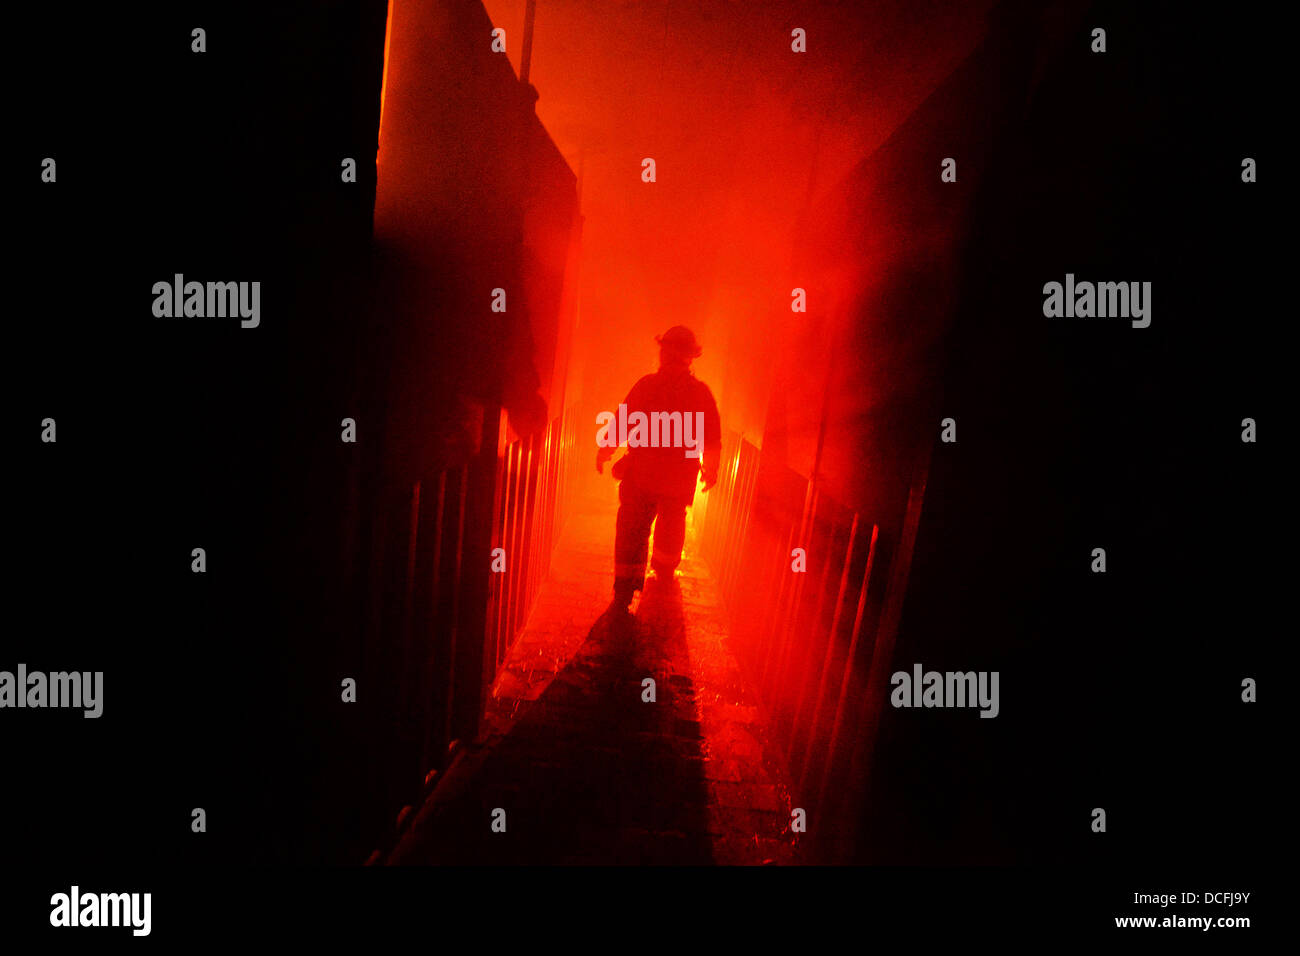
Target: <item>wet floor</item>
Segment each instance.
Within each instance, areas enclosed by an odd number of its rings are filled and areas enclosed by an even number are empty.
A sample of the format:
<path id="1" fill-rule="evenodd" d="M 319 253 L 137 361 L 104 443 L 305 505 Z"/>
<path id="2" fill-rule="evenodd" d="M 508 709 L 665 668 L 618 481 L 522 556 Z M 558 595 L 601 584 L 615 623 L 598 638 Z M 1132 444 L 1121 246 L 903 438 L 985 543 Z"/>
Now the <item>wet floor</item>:
<path id="1" fill-rule="evenodd" d="M 401 864 L 785 864 L 799 862 L 798 835 L 790 832 L 790 802 L 779 765 L 767 759 L 759 711 L 728 647 L 725 614 L 689 528 L 685 559 L 673 580 L 650 579 L 627 616 L 611 609 L 614 502 L 572 517 L 558 543 L 553 566 L 528 623 L 501 670 L 488 703 L 483 743 L 469 748 L 423 808 L 389 860 Z"/>

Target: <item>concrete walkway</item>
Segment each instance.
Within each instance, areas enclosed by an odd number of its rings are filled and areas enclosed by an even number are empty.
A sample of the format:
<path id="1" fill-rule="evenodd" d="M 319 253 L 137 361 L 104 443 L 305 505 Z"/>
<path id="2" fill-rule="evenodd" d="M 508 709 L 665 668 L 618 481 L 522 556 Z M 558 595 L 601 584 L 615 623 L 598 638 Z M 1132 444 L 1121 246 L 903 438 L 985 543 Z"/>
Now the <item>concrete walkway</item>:
<path id="1" fill-rule="evenodd" d="M 572 517 L 558 544 L 550 578 L 494 686 L 485 721 L 487 733 L 446 775 L 389 858 L 393 864 L 785 864 L 798 862 L 797 835 L 789 832 L 790 801 L 777 766 L 766 759 L 760 715 L 729 651 L 725 615 L 689 528 L 686 555 L 674 581 L 651 580 L 627 617 L 611 611 L 613 500 L 602 508 Z M 655 703 L 643 702 L 645 678 L 655 680 Z M 494 832 L 493 821 L 504 810 L 505 832 Z"/>

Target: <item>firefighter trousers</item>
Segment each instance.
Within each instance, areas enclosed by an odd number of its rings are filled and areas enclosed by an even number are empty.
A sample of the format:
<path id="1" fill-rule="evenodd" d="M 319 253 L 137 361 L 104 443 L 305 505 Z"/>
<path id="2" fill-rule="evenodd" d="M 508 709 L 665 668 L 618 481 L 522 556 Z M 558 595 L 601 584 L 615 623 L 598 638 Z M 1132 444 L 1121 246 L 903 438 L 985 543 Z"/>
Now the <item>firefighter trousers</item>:
<path id="1" fill-rule="evenodd" d="M 654 533 L 654 549 L 651 564 L 657 573 L 666 574 L 675 570 L 681 560 L 685 534 L 686 502 L 677 497 L 657 495 L 625 480 L 620 483 L 619 492 L 620 504 L 616 521 L 615 550 L 615 591 L 630 595 L 632 591 L 642 589 L 645 581 L 646 563 L 652 526 Z"/>

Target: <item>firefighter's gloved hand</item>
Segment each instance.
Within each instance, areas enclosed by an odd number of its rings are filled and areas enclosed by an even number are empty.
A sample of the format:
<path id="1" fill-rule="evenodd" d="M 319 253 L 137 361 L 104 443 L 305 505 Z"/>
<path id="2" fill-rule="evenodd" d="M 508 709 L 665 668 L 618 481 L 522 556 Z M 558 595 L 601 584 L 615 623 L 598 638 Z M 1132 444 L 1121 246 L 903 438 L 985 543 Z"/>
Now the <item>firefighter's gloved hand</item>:
<path id="1" fill-rule="evenodd" d="M 716 470 L 706 470 L 702 469 L 700 479 L 702 486 L 702 491 L 707 492 L 715 485 L 717 478 Z"/>

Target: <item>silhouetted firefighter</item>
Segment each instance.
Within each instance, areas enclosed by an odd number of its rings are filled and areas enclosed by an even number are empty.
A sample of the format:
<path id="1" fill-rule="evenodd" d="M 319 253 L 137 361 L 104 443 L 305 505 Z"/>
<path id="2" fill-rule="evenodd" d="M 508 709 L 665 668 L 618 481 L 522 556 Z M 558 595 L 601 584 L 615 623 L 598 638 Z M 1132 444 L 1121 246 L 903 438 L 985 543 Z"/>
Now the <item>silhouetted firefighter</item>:
<path id="1" fill-rule="evenodd" d="M 690 363 L 703 352 L 690 329 L 678 325 L 655 339 L 660 344 L 660 369 L 634 384 L 616 415 L 606 412 L 599 417 L 597 472 L 621 444 L 627 444 L 629 453 L 613 465 L 611 473 L 620 483 L 615 545 L 615 606 L 626 611 L 635 593 L 644 587 L 649 536 L 654 525 L 654 553 L 650 563 L 657 577 L 670 577 L 680 562 L 684 543 L 686 508 L 693 504 L 697 475 L 706 493 L 716 482 L 721 440 L 720 417 L 711 390 L 690 371 Z"/>

